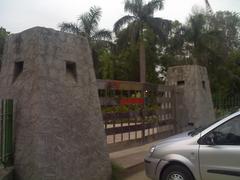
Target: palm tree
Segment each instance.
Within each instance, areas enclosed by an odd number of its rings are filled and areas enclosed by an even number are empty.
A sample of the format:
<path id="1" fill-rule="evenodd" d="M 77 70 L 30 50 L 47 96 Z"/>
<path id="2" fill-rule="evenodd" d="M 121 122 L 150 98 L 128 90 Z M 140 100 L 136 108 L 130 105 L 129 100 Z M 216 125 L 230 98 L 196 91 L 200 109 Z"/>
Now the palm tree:
<path id="1" fill-rule="evenodd" d="M 148 28 L 152 29 L 156 34 L 162 38 L 166 37 L 166 31 L 169 31 L 170 23 L 168 20 L 166 20 L 159 18 L 154 18 L 153 16 L 155 11 L 163 9 L 163 0 L 152 0 L 147 3 L 146 3 L 142 0 L 126 0 L 124 8 L 125 12 L 128 12 L 132 15 L 128 15 L 124 16 L 117 21 L 114 25 L 114 33 L 119 34 L 122 29 L 127 25 L 127 31 L 125 32 L 128 32 L 131 38 L 137 40 L 139 43 L 139 54 L 140 78 L 140 82 L 145 83 L 146 81 L 146 69 L 144 39 L 144 30 Z"/>
<path id="2" fill-rule="evenodd" d="M 208 0 L 205 0 L 206 8 L 206 13 L 209 14 L 213 14 L 213 10 Z"/>
<path id="3" fill-rule="evenodd" d="M 98 55 L 97 51 L 100 47 L 107 46 L 111 39 L 111 32 L 105 29 L 100 29 L 99 31 L 98 27 L 101 16 L 102 13 L 101 8 L 94 6 L 90 8 L 89 12 L 87 12 L 79 16 L 78 20 L 77 18 L 77 23 L 68 23 L 64 22 L 59 25 L 61 31 L 75 34 L 85 36 L 88 40 L 90 44 L 92 50 L 92 54 L 95 70 L 96 75 L 98 75 Z"/>

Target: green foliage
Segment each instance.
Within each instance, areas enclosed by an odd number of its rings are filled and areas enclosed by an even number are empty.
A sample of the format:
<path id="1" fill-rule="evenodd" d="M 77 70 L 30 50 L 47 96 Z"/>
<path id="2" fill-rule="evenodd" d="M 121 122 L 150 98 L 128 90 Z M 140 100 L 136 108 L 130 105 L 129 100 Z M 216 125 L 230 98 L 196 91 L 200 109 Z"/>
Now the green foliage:
<path id="1" fill-rule="evenodd" d="M 133 44 L 126 48 L 119 52 L 121 53 L 118 54 L 117 63 L 116 76 L 119 77 L 120 80 L 135 81 L 139 81 L 139 69 L 138 56 L 139 58 L 138 50 L 139 50 L 137 45 Z"/>
<path id="2" fill-rule="evenodd" d="M 110 46 L 110 42 L 112 38 L 111 36 L 111 32 L 105 29 L 100 29 L 99 31 L 98 27 L 102 12 L 100 7 L 95 7 L 95 6 L 90 8 L 89 12 L 84 13 L 80 15 L 77 22 L 75 23 L 68 23 L 64 22 L 59 25 L 61 31 L 75 34 L 85 36 L 88 40 L 92 50 L 92 56 L 94 64 L 94 67 L 97 78 L 100 78 L 99 72 L 100 74 L 99 66 L 100 62 L 99 61 L 99 54 L 102 49 L 103 48 L 107 48 Z"/>
<path id="3" fill-rule="evenodd" d="M 234 51 L 230 52 L 230 53 L 227 60 L 223 65 L 219 67 L 219 70 L 222 71 L 218 73 L 221 79 L 222 80 L 218 83 L 220 87 L 218 88 L 220 89 L 215 91 L 224 96 L 229 96 L 240 95 L 240 66 L 239 62 L 240 58 L 240 51 L 238 50 L 236 51 Z"/>
<path id="4" fill-rule="evenodd" d="M 89 39 L 91 44 L 94 63 L 96 67 L 97 78 L 133 81 L 139 81 L 139 61 L 145 57 L 146 63 L 146 76 L 147 82 L 156 83 L 162 83 L 168 67 L 176 65 L 194 64 L 198 64 L 206 67 L 208 71 L 211 87 L 213 94 L 227 97 L 240 94 L 240 35 L 240 18 L 238 13 L 226 11 L 210 12 L 207 13 L 200 9 L 195 9 L 188 19 L 187 23 L 183 24 L 177 21 L 172 22 L 159 18 L 153 16 L 154 12 L 163 8 L 163 0 L 150 0 L 147 3 L 141 0 L 125 0 L 124 9 L 128 14 L 117 21 L 114 26 L 114 30 L 116 37 L 114 42 L 109 43 L 110 38 L 108 31 L 97 29 L 101 14 L 101 9 L 93 6 L 88 12 L 80 16 L 77 23 L 62 24 L 62 30 L 78 34 L 83 34 Z M 144 48 L 139 47 L 144 42 Z M 107 39 L 108 43 L 105 43 Z"/>
<path id="5" fill-rule="evenodd" d="M 221 119 L 219 118 L 226 116 L 224 115 L 229 114 L 229 111 L 224 109 L 217 109 L 216 108 L 215 113 L 217 120 L 218 118 Z"/>
<path id="6" fill-rule="evenodd" d="M 235 95 L 240 94 L 240 77 L 239 69 L 240 71 L 240 66 L 238 62 L 240 57 L 239 48 L 240 46 L 238 37 L 240 32 L 240 17 L 235 13 L 225 11 L 221 11 L 209 17 L 209 28 L 205 34 L 202 39 L 203 45 L 201 51 L 199 49 L 199 57 L 202 56 L 201 64 L 206 66 L 208 70 L 213 94 L 217 94 L 222 96 L 227 97 Z"/>
<path id="7" fill-rule="evenodd" d="M 10 33 L 6 31 L 6 29 L 2 27 L 0 27 L 0 61 L 3 53 L 3 51 L 6 37 L 10 34 Z"/>
<path id="8" fill-rule="evenodd" d="M 111 180 L 122 180 L 121 175 L 122 170 L 123 172 L 123 168 L 114 162 L 112 162 L 112 175 Z"/>
<path id="9" fill-rule="evenodd" d="M 113 79 L 118 80 L 137 81 L 141 80 L 139 78 L 139 42 L 135 42 L 131 39 L 128 39 L 127 30 L 125 29 L 118 34 L 114 51 L 112 50 L 102 53 L 101 58 L 101 71 L 103 79 L 105 78 L 109 78 L 113 77 Z M 156 67 L 160 64 L 160 59 L 157 46 L 159 39 L 152 30 L 149 28 L 145 29 L 144 36 L 144 40 L 146 55 L 146 60 L 147 82 L 156 83 L 160 82 L 159 74 L 156 70 Z M 111 67 L 115 70 L 110 71 L 109 67 Z"/>
<path id="10" fill-rule="evenodd" d="M 153 15 L 155 11 L 160 10 L 163 8 L 163 0 L 152 0 L 147 3 L 143 3 L 145 2 L 141 0 L 126 0 L 125 3 L 124 8 L 125 12 L 127 12 L 131 14 L 132 15 L 128 15 L 124 16 L 117 21 L 114 26 L 114 32 L 118 33 L 119 32 L 120 32 L 125 25 L 128 25 L 127 28 L 131 29 L 131 35 L 135 34 L 136 33 L 141 37 L 144 27 L 144 26 L 149 25 L 149 22 L 153 21 L 154 18 Z M 148 27 L 152 27 L 151 25 Z"/>
<path id="11" fill-rule="evenodd" d="M 165 39 L 167 35 L 170 28 L 170 22 L 166 20 L 159 18 L 154 18 L 153 16 L 154 12 L 163 8 L 163 0 L 152 0 L 147 3 L 141 0 L 126 0 L 125 3 L 124 10 L 130 14 L 122 17 L 114 24 L 114 33 L 115 31 L 119 43 L 120 41 L 122 46 L 126 40 L 132 44 L 134 43 L 139 45 L 139 68 L 140 68 L 147 65 L 145 64 L 152 65 L 152 67 L 148 66 L 147 69 L 147 80 L 153 82 L 157 81 L 155 68 L 157 68 L 153 62 L 149 62 L 149 59 L 153 59 L 151 57 L 147 59 L 145 56 L 147 50 L 142 45 L 140 49 L 140 45 L 146 42 L 146 31 L 152 29 L 155 33 L 151 35 L 156 35 L 160 38 Z M 143 74 L 139 76 L 143 78 L 144 74 L 143 70 L 138 74 Z M 148 52 L 150 53 L 155 55 L 155 52 Z M 145 82 L 145 78 L 140 80 Z M 130 45 L 125 43 L 126 46 Z M 122 41 L 122 37 L 124 40 Z"/>
<path id="12" fill-rule="evenodd" d="M 239 94 L 240 90 L 240 86 L 239 69 L 240 65 L 239 60 L 240 38 L 240 18 L 237 13 L 225 11 L 221 11 L 214 13 L 206 14 L 201 11 L 195 11 L 190 16 L 186 24 L 183 25 L 178 22 L 173 22 L 171 33 L 167 41 L 167 45 L 163 46 L 164 50 L 160 58 L 160 62 L 164 70 L 173 65 L 194 64 L 198 64 L 206 67 L 208 71 L 211 86 L 213 94 L 215 94 L 226 97 Z"/>
<path id="13" fill-rule="evenodd" d="M 111 40 L 111 32 L 107 30 L 103 29 L 100 29 L 99 31 L 98 27 L 102 12 L 101 9 L 102 8 L 96 7 L 95 6 L 90 8 L 89 12 L 84 13 L 79 16 L 77 23 L 68 23 L 64 22 L 59 25 L 61 31 L 72 33 L 78 35 L 82 35 L 88 38 L 89 42 L 94 44 L 96 40 L 97 41 L 106 40 Z"/>
<path id="14" fill-rule="evenodd" d="M 133 105 L 121 105 L 108 107 L 104 107 L 102 108 L 102 112 L 109 113 L 117 113 L 134 112 L 139 112 L 143 109 L 143 105 L 135 104 L 131 104 Z M 144 106 L 144 110 L 147 111 L 153 111 L 157 110 L 161 108 L 161 105 L 155 104 L 154 102 L 150 102 L 152 103 L 149 103 L 145 105 Z"/>
<path id="15" fill-rule="evenodd" d="M 114 79 L 114 63 L 115 59 L 109 51 L 105 50 L 103 50 L 100 55 L 99 57 L 100 61 L 100 67 L 101 77 L 104 79 Z"/>
<path id="16" fill-rule="evenodd" d="M 118 105 L 120 106 L 116 106 L 106 107 L 102 108 L 102 111 L 108 113 L 120 113 L 129 112 L 130 110 L 130 106 L 122 105 Z M 136 111 L 140 109 L 141 108 L 137 106 L 133 106 L 132 105 L 131 110 Z"/>
<path id="17" fill-rule="evenodd" d="M 157 65 L 159 65 L 160 58 L 159 57 L 157 53 L 157 49 L 156 44 L 158 43 L 158 39 L 153 31 L 154 30 L 148 29 L 145 32 L 144 37 L 145 41 L 146 59 L 146 78 L 147 82 L 154 83 L 159 83 L 160 81 L 158 72 L 156 70 Z"/>
<path id="18" fill-rule="evenodd" d="M 119 80 L 132 81 L 138 81 L 139 76 L 138 75 L 139 71 L 138 56 L 138 46 L 134 44 L 132 45 L 127 46 L 127 47 L 122 49 L 118 49 L 114 54 L 113 50 L 102 51 L 100 57 L 100 64 L 101 76 L 104 80 L 106 78 L 109 79 Z"/>

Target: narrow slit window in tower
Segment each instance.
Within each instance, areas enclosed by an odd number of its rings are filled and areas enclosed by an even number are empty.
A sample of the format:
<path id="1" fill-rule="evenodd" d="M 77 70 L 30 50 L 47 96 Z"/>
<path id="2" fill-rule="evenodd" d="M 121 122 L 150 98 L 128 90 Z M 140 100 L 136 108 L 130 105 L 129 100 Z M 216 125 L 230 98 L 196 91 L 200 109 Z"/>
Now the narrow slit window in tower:
<path id="1" fill-rule="evenodd" d="M 20 62 L 15 62 L 14 67 L 13 82 L 17 81 L 16 80 L 22 72 L 23 70 L 24 62 L 22 61 L 18 61 Z"/>
<path id="2" fill-rule="evenodd" d="M 66 61 L 66 72 L 67 76 L 68 76 L 72 77 L 76 82 L 77 80 L 77 76 L 76 63 L 74 62 Z"/>
<path id="3" fill-rule="evenodd" d="M 180 86 L 184 86 L 185 82 L 183 81 L 177 81 L 177 85 Z"/>

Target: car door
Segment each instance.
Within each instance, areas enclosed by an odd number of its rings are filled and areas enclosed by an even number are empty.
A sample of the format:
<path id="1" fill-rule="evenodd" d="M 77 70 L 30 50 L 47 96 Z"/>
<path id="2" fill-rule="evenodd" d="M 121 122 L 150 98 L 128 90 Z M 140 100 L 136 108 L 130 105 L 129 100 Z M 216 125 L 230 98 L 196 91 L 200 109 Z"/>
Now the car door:
<path id="1" fill-rule="evenodd" d="M 202 180 L 240 180 L 240 116 L 235 117 L 220 125 L 202 137 L 198 141 L 200 145 L 199 148 L 199 164 Z"/>

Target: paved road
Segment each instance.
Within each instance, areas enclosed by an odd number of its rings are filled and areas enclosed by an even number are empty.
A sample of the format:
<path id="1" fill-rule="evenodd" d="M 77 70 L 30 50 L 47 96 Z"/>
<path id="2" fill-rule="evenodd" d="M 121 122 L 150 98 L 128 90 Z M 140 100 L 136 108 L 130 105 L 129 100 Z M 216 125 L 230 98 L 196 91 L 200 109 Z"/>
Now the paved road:
<path id="1" fill-rule="evenodd" d="M 145 172 L 143 171 L 140 172 L 135 174 L 125 179 L 126 180 L 151 180 L 145 176 Z"/>

